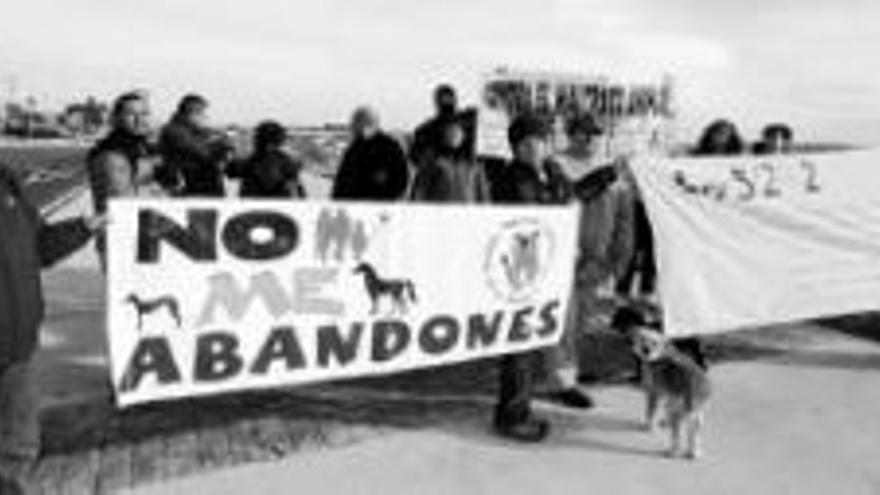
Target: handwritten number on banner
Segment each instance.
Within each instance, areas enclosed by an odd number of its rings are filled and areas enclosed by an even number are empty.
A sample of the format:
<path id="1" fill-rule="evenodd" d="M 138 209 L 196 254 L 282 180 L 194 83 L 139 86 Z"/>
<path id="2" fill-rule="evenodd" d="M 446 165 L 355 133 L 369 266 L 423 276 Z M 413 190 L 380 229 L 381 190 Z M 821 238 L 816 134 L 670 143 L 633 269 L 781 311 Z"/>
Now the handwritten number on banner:
<path id="1" fill-rule="evenodd" d="M 772 164 L 764 162 L 759 165 L 760 170 L 764 171 L 767 177 L 764 189 L 764 196 L 769 198 L 781 196 L 781 191 L 778 187 L 776 181 L 776 169 Z"/>
<path id="2" fill-rule="evenodd" d="M 741 168 L 731 169 L 731 174 L 734 180 L 742 184 L 746 187 L 746 192 L 739 195 L 738 199 L 742 201 L 747 201 L 753 198 L 755 194 L 755 186 L 745 169 Z"/>
<path id="3" fill-rule="evenodd" d="M 738 201 L 743 202 L 754 200 L 758 196 L 769 198 L 781 197 L 785 191 L 789 190 L 788 183 L 784 181 L 785 188 L 781 187 L 777 166 L 769 162 L 762 162 L 754 167 L 734 167 L 729 170 L 730 179 L 739 190 L 739 194 L 732 197 Z M 716 201 L 722 202 L 728 199 L 728 192 L 731 185 L 729 181 L 703 183 L 693 182 L 683 170 L 676 170 L 673 174 L 673 181 L 684 193 L 710 198 Z M 804 159 L 799 162 L 801 169 L 806 176 L 804 189 L 807 193 L 814 194 L 821 191 L 818 168 L 814 162 Z M 792 177 L 784 173 L 783 178 Z"/>
<path id="4" fill-rule="evenodd" d="M 807 173 L 807 182 L 805 188 L 806 191 L 810 193 L 817 193 L 822 190 L 818 180 L 818 172 L 815 163 L 807 160 L 802 160 L 800 164 L 802 169 Z"/>

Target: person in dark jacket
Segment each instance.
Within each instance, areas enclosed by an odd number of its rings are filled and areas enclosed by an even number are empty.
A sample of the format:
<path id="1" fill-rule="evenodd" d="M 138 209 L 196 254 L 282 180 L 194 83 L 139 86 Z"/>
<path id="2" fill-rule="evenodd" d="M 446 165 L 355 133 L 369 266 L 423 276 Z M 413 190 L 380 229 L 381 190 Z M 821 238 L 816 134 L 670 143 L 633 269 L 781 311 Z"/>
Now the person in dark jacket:
<path id="1" fill-rule="evenodd" d="M 149 131 L 149 105 L 143 94 L 131 92 L 120 96 L 114 101 L 110 116 L 111 131 L 89 151 L 87 158 L 87 173 L 96 214 L 106 214 L 108 199 L 116 197 L 153 196 L 162 194 L 162 189 L 156 181 L 156 173 L 160 170 L 158 153 L 148 139 Z M 104 235 L 99 235 L 96 240 L 96 248 L 103 269 L 106 262 Z"/>
<path id="2" fill-rule="evenodd" d="M 570 200 L 572 193 L 571 185 L 557 169 L 549 165 L 548 128 L 541 119 L 531 116 L 521 116 L 514 119 L 508 130 L 508 138 L 513 154 L 513 161 L 507 166 L 496 189 L 495 202 L 507 204 L 564 204 Z M 534 417 L 531 410 L 531 401 L 533 394 L 534 375 L 541 357 L 541 351 L 530 351 L 525 353 L 509 354 L 502 357 L 500 363 L 499 399 L 495 411 L 494 426 L 497 433 L 503 437 L 526 442 L 541 442 L 548 435 L 550 427 L 548 421 Z"/>
<path id="3" fill-rule="evenodd" d="M 7 168 L 0 165 L 0 274 L 0 478 L 6 478 L 6 484 L 26 482 L 29 471 L 40 452 L 39 397 L 36 374 L 32 364 L 32 357 L 38 345 L 38 331 L 44 315 L 44 306 L 40 270 L 52 265 L 85 245 L 95 232 L 104 226 L 104 217 L 79 218 L 52 224 L 46 223 L 25 196 L 18 178 Z"/>
<path id="4" fill-rule="evenodd" d="M 455 88 L 447 84 L 442 84 L 435 89 L 434 94 L 435 115 L 418 126 L 413 133 L 413 141 L 410 150 L 410 158 L 415 167 L 419 168 L 432 160 L 433 156 L 442 151 L 444 147 L 444 138 L 445 129 L 447 122 L 458 119 L 458 100 Z M 466 148 L 469 144 L 466 135 L 461 147 Z"/>
<path id="5" fill-rule="evenodd" d="M 232 162 L 227 169 L 227 176 L 233 179 L 240 179 L 241 183 L 239 195 L 243 198 L 278 198 L 305 197 L 305 192 L 299 180 L 302 164 L 284 151 L 283 146 L 287 139 L 287 131 L 282 125 L 274 121 L 264 121 L 257 126 L 254 133 L 253 152 L 246 160 Z"/>
<path id="6" fill-rule="evenodd" d="M 226 138 L 207 126 L 208 101 L 200 95 L 190 94 L 182 98 L 172 119 L 161 129 L 159 145 L 164 167 L 166 171 L 163 175 L 167 180 L 166 186 L 177 195 L 195 197 L 223 197 L 225 193 L 222 172 L 232 147 Z"/>
<path id="7" fill-rule="evenodd" d="M 407 188 L 409 181 L 409 168 L 405 154 L 399 143 L 392 137 L 381 130 L 378 116 L 371 108 L 361 107 L 354 112 L 351 124 L 353 140 L 345 152 L 335 178 L 332 193 L 332 199 L 359 200 L 392 201 L 401 199 Z"/>
<path id="8" fill-rule="evenodd" d="M 443 127 L 443 140 L 432 155 L 417 169 L 412 190 L 413 201 L 476 203 L 486 203 L 490 201 L 490 188 L 484 166 L 471 155 L 465 147 L 465 131 L 461 123 L 455 120 L 448 120 Z"/>

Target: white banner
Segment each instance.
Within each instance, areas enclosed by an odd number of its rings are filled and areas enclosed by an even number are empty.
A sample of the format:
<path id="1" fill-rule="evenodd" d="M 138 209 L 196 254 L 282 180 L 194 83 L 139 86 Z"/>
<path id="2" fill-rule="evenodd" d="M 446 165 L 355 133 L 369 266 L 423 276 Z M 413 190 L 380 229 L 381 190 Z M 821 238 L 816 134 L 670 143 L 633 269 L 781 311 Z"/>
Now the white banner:
<path id="1" fill-rule="evenodd" d="M 633 167 L 648 209 L 656 240 L 660 290 L 667 330 L 674 335 L 716 332 L 760 325 L 880 309 L 880 151 L 861 151 L 844 153 L 795 156 L 665 160 L 637 163 Z"/>
<path id="2" fill-rule="evenodd" d="M 601 153 L 608 157 L 648 152 L 664 152 L 673 133 L 673 81 L 668 77 L 657 83 L 624 82 L 604 76 L 581 76 L 559 73 L 504 71 L 488 74 L 483 78 L 478 104 L 477 153 L 482 156 L 511 157 L 506 131 L 512 119 L 523 113 L 535 113 L 546 116 L 553 124 L 553 145 L 555 154 L 565 154 L 570 142 L 568 123 L 586 113 L 591 114 L 606 133 L 599 137 Z"/>
<path id="3" fill-rule="evenodd" d="M 509 207 L 439 206 L 303 202 L 120 200 L 110 204 L 108 332 L 113 381 L 120 406 L 149 401 L 297 384 L 434 366 L 552 345 L 559 340 L 572 284 L 578 207 Z"/>

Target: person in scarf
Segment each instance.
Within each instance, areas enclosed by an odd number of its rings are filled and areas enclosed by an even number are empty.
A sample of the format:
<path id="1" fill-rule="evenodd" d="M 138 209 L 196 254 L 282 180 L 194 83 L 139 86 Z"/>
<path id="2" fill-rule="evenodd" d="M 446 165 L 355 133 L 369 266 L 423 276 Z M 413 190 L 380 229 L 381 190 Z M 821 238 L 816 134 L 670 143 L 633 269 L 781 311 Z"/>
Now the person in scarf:
<path id="1" fill-rule="evenodd" d="M 148 138 L 150 133 L 149 116 L 150 110 L 148 100 L 144 94 L 137 92 L 129 92 L 118 97 L 112 105 L 110 117 L 111 128 L 108 134 L 91 149 L 87 158 L 87 173 L 92 195 L 94 209 L 97 214 L 106 214 L 108 199 L 115 197 L 148 196 L 160 195 L 162 191 L 157 182 L 161 179 L 162 170 L 159 166 L 159 157 Z M 104 236 L 100 234 L 96 240 L 96 248 L 103 268 L 106 262 L 106 249 Z"/>

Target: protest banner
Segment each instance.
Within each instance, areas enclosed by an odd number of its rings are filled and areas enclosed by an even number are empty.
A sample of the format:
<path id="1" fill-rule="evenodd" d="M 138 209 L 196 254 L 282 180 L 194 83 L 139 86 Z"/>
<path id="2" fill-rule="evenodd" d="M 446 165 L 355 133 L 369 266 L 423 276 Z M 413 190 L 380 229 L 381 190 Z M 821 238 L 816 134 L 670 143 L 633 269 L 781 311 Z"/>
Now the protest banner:
<path id="1" fill-rule="evenodd" d="M 553 125 L 553 146 L 556 153 L 564 154 L 568 144 L 568 123 L 585 113 L 591 114 L 606 132 L 600 139 L 600 150 L 608 159 L 615 156 L 653 152 L 665 152 L 674 130 L 673 80 L 668 77 L 657 83 L 639 83 L 619 81 L 606 76 L 578 76 L 569 74 L 534 72 L 521 72 L 502 70 L 488 74 L 483 78 L 478 105 L 477 153 L 482 156 L 511 157 L 506 132 L 513 118 L 525 112 L 543 114 Z"/>
<path id="2" fill-rule="evenodd" d="M 108 335 L 114 388 L 121 407 L 149 401 L 298 384 L 385 373 L 458 362 L 552 345 L 558 341 L 572 283 L 578 207 L 498 207 L 399 205 L 346 203 L 123 199 L 111 201 L 108 264 L 109 290 Z"/>
<path id="3" fill-rule="evenodd" d="M 880 309 L 880 154 L 876 151 L 858 151 L 842 153 L 793 156 L 741 157 L 645 161 L 634 163 L 633 169 L 646 204 L 655 235 L 660 289 L 666 327 L 671 335 L 710 333 L 755 326 Z"/>

